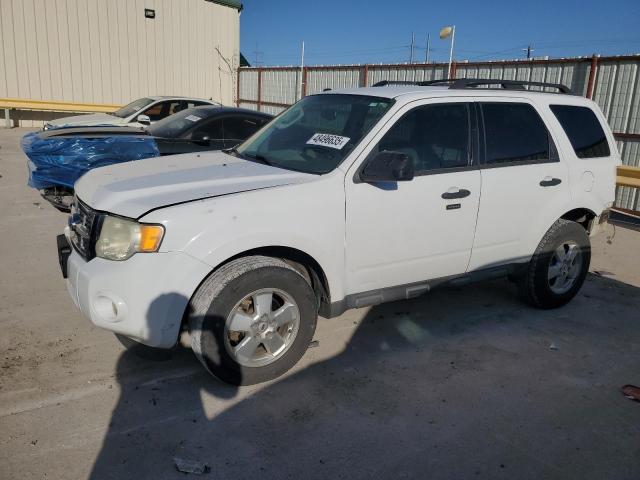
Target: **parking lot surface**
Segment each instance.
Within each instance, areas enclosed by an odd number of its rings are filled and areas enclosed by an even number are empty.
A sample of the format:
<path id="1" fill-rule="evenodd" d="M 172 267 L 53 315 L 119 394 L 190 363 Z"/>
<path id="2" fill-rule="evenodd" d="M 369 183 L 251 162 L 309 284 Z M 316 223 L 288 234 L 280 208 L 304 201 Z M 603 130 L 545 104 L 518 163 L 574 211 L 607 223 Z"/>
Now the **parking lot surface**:
<path id="1" fill-rule="evenodd" d="M 188 348 L 180 346 L 163 356 L 124 348 L 110 332 L 99 330 L 83 319 L 69 298 L 58 265 L 54 236 L 63 230 L 67 218 L 26 186 L 27 164 L 18 142 L 27 129 L 0 130 L 0 364 L 0 479 L 65 479 L 186 478 L 175 469 L 175 458 L 208 464 L 211 471 L 202 478 L 229 479 L 337 478 L 640 479 L 640 404 L 626 399 L 618 389 L 626 383 L 640 384 L 640 234 L 611 227 L 594 239 L 592 271 L 579 295 L 569 305 L 557 310 L 539 311 L 519 302 L 512 284 L 505 280 L 436 291 L 418 299 L 351 311 L 335 319 L 318 321 L 318 347 L 309 349 L 301 362 L 283 378 L 258 386 L 237 388 L 220 383 L 206 374 Z"/>

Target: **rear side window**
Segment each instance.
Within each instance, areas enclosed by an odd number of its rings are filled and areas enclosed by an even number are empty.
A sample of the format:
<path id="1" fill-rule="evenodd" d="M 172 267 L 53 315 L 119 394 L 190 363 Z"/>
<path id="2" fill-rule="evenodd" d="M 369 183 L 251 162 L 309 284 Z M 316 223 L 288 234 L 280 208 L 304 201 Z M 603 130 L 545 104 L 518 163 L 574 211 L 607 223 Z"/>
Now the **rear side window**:
<path id="1" fill-rule="evenodd" d="M 561 105 L 550 105 L 550 108 L 558 120 L 567 135 L 578 158 L 587 158 L 608 157 L 610 154 L 609 146 L 603 129 L 598 119 L 592 110 L 588 107 Z"/>
<path id="2" fill-rule="evenodd" d="M 530 105 L 522 103 L 481 103 L 483 115 L 485 135 L 485 150 L 486 154 L 485 163 L 490 165 L 547 161 L 551 158 L 550 151 L 550 138 L 545 125 L 535 109 Z"/>

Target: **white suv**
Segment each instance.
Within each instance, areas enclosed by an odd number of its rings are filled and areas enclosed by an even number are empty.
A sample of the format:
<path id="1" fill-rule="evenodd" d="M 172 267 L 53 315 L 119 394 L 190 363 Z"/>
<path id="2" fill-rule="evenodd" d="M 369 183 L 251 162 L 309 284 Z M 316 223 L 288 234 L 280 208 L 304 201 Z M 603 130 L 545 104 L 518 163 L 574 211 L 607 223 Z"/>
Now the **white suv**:
<path id="1" fill-rule="evenodd" d="M 314 334 L 317 316 L 332 317 L 350 309 L 419 296 L 437 286 L 507 275 L 516 282 L 524 299 L 538 308 L 560 307 L 574 297 L 585 279 L 590 263 L 590 233 L 594 233 L 614 199 L 615 170 L 620 161 L 612 134 L 594 102 L 568 93 L 565 86 L 536 85 L 542 89 L 560 88 L 560 94 L 525 89 L 526 82 L 464 80 L 412 85 L 391 85 L 327 92 L 302 99 L 234 150 L 157 158 L 96 169 L 83 176 L 75 186 L 77 200 L 65 234 L 58 237 L 61 264 L 72 297 L 85 316 L 96 325 L 154 347 L 171 348 L 183 327 L 189 331 L 194 352 L 211 374 L 234 384 L 251 384 L 274 378 L 293 366 L 305 352 Z"/>

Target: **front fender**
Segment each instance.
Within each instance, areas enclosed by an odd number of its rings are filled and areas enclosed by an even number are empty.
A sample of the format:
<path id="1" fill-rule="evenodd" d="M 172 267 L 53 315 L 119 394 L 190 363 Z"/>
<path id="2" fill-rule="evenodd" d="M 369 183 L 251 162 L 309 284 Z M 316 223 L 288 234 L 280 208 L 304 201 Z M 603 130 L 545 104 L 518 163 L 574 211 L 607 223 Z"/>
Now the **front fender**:
<path id="1" fill-rule="evenodd" d="M 341 299 L 344 295 L 344 191 L 340 179 L 326 177 L 314 182 L 298 185 L 289 185 L 218 197 L 165 208 L 153 212 L 141 219 L 146 222 L 159 222 L 165 226 L 166 232 L 160 251 L 181 251 L 211 266 L 212 270 L 231 258 L 253 249 L 271 247 L 285 247 L 298 250 L 312 257 L 322 268 L 328 282 L 332 298 Z"/>

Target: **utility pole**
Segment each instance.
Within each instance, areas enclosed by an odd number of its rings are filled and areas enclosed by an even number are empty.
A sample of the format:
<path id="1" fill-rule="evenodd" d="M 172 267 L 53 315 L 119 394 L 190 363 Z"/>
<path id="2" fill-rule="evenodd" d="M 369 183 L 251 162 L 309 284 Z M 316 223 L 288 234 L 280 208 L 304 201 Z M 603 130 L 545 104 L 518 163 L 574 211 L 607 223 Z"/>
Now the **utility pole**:
<path id="1" fill-rule="evenodd" d="M 427 42 L 425 59 L 425 63 L 429 64 L 430 50 L 430 32 L 427 37 Z"/>
<path id="2" fill-rule="evenodd" d="M 412 33 L 412 38 L 411 42 L 410 55 L 409 63 L 412 64 L 414 60 L 414 56 L 415 38 L 415 33 Z"/>
<path id="3" fill-rule="evenodd" d="M 300 78 L 300 89 L 299 98 L 302 99 L 304 90 L 304 84 L 303 86 L 304 78 L 304 61 L 305 47 L 305 43 L 303 40 L 302 42 L 301 57 Z"/>
<path id="4" fill-rule="evenodd" d="M 526 49 L 525 48 L 521 49 L 525 52 L 526 52 L 526 58 L 529 59 L 531 58 L 531 52 L 535 51 L 534 50 L 531 45 L 530 43 Z"/>

